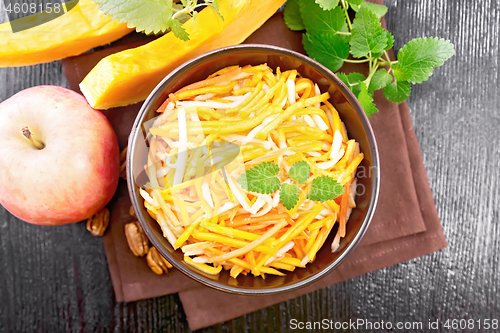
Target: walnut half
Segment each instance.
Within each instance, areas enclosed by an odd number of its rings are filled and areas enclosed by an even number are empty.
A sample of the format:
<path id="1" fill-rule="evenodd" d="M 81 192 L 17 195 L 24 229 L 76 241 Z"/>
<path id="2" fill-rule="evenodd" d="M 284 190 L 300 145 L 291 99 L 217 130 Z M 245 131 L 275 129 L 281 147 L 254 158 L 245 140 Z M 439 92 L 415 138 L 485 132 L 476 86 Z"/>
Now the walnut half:
<path id="1" fill-rule="evenodd" d="M 120 156 L 120 177 L 126 180 L 126 158 L 127 154 L 128 146 L 121 151 Z"/>
<path id="2" fill-rule="evenodd" d="M 159 253 L 155 247 L 151 247 L 147 255 L 147 261 L 148 265 L 155 274 L 161 275 L 168 272 L 168 268 L 172 268 L 173 266 Z"/>
<path id="3" fill-rule="evenodd" d="M 110 218 L 110 213 L 108 209 L 107 208 L 103 208 L 103 209 L 93 216 L 87 220 L 86 226 L 87 230 L 89 230 L 93 236 L 103 236 L 108 227 Z"/>
<path id="4" fill-rule="evenodd" d="M 135 256 L 141 257 L 147 254 L 149 249 L 149 245 L 148 240 L 142 228 L 139 223 L 140 222 L 135 221 L 130 223 L 125 224 L 125 233 L 129 247 Z"/>

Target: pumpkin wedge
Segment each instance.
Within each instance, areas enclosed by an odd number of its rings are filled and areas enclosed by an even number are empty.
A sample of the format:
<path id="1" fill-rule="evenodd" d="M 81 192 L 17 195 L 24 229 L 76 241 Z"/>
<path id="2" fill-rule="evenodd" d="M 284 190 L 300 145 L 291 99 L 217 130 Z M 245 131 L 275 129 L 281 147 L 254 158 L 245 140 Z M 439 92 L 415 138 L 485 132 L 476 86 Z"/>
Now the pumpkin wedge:
<path id="1" fill-rule="evenodd" d="M 171 32 L 147 44 L 140 47 L 119 52 L 102 59 L 90 72 L 80 84 L 80 88 L 90 105 L 97 109 L 105 109 L 132 104 L 145 100 L 158 83 L 171 71 L 185 62 L 201 54 L 218 48 L 241 43 L 275 13 L 285 0 L 219 0 L 219 10 L 224 19 L 223 21 L 211 7 L 204 8 L 197 16 L 195 20 L 191 18 L 183 26 L 189 34 L 190 40 L 185 42 L 175 37 Z"/>
<path id="2" fill-rule="evenodd" d="M 107 44 L 120 38 L 133 30 L 128 28 L 125 23 L 119 23 L 99 11 L 97 5 L 90 0 L 75 0 L 65 6 L 75 6 L 65 14 L 40 25 L 35 25 L 41 14 L 37 14 L 19 19 L 21 24 L 34 27 L 19 32 L 13 33 L 9 22 L 0 25 L 0 67 L 32 65 L 62 59 L 66 57 L 80 54 L 95 47 Z"/>

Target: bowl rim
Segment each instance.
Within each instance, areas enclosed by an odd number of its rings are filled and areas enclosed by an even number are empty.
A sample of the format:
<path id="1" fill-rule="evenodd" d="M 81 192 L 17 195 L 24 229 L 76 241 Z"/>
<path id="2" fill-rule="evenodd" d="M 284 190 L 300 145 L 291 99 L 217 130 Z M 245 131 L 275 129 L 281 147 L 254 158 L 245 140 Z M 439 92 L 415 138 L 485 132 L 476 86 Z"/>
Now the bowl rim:
<path id="1" fill-rule="evenodd" d="M 241 44 L 217 49 L 198 56 L 182 64 L 168 74 L 162 80 L 147 97 L 137 115 L 128 138 L 128 148 L 126 160 L 127 184 L 128 191 L 134 210 L 139 213 L 135 215 L 148 238 L 161 254 L 176 268 L 184 274 L 202 284 L 220 291 L 242 295 L 268 295 L 288 292 L 306 286 L 330 273 L 341 264 L 359 243 L 366 232 L 373 217 L 378 200 L 380 185 L 380 170 L 378 148 L 373 130 L 363 109 L 358 101 L 346 85 L 330 70 L 318 62 L 301 53 L 273 45 L 255 44 Z M 215 55 L 234 52 L 236 50 L 242 52 L 249 50 L 268 51 L 294 57 L 330 77 L 340 89 L 344 96 L 360 116 L 363 126 L 366 130 L 372 156 L 373 176 L 372 200 L 370 201 L 366 215 L 362 222 L 359 230 L 350 243 L 336 260 L 318 272 L 300 281 L 284 286 L 257 288 L 253 289 L 236 287 L 220 283 L 190 269 L 179 263 L 163 247 L 156 239 L 140 212 L 139 206 L 135 199 L 136 193 L 132 170 L 132 157 L 136 148 L 133 142 L 143 122 L 152 100 L 162 93 L 165 84 L 173 77 L 207 57 L 211 57 Z"/>

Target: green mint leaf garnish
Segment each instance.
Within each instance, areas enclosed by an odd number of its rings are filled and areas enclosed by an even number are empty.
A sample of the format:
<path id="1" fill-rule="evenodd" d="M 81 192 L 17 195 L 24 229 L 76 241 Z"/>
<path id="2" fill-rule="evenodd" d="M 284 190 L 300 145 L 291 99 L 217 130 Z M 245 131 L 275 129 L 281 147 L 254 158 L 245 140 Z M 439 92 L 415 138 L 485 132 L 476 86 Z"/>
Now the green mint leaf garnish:
<path id="1" fill-rule="evenodd" d="M 131 1 L 127 0 L 92 0 L 99 5 L 99 10 L 117 20 L 121 23 L 126 22 L 128 27 L 135 28 L 139 32 L 145 32 L 146 34 L 164 32 L 169 28 L 168 22 L 173 13 L 173 0 L 167 0 L 163 1 L 155 0 Z"/>
<path id="2" fill-rule="evenodd" d="M 291 167 L 289 171 L 289 175 L 292 180 L 299 184 L 303 184 L 304 183 L 309 179 L 311 170 L 309 164 L 305 161 L 299 161 L 294 163 Z"/>
<path id="3" fill-rule="evenodd" d="M 328 11 L 323 10 L 318 4 L 310 0 L 302 0 L 299 2 L 301 15 L 305 27 L 308 33 L 314 35 L 324 33 L 329 33 L 341 31 L 346 22 L 345 16 L 341 8 L 337 6 L 333 9 Z M 335 44 L 330 47 L 335 49 Z"/>
<path id="4" fill-rule="evenodd" d="M 352 23 L 352 36 L 349 43 L 351 47 L 351 54 L 355 57 L 363 57 L 368 55 L 371 53 L 383 53 L 384 50 L 387 44 L 387 36 L 384 29 L 382 28 L 378 17 L 371 11 L 365 8 L 361 8 Z"/>
<path id="5" fill-rule="evenodd" d="M 361 90 L 360 82 L 362 82 L 366 79 L 364 75 L 360 73 L 354 72 L 351 73 L 347 75 L 347 76 L 350 87 L 355 96 L 358 97 L 359 94 Z"/>
<path id="6" fill-rule="evenodd" d="M 214 0 L 213 3 L 208 3 L 207 1 L 207 6 L 211 7 L 218 15 L 222 21 L 224 18 L 221 14 L 219 10 L 219 2 L 218 0 Z"/>
<path id="7" fill-rule="evenodd" d="M 218 0 L 205 0 L 204 3 L 198 3 L 198 0 L 181 0 L 181 4 L 174 4 L 172 0 L 93 0 L 98 6 L 100 11 L 121 23 L 126 22 L 128 27 L 134 28 L 139 32 L 143 32 L 147 34 L 155 34 L 171 30 L 175 36 L 185 41 L 190 39 L 182 24 L 190 18 L 196 16 L 196 9 L 205 6 L 212 7 L 219 15 L 223 19 L 219 12 L 218 5 Z"/>
<path id="8" fill-rule="evenodd" d="M 403 81 L 406 81 L 411 75 L 410 69 L 408 68 L 403 67 L 398 63 L 397 63 L 393 65 L 392 64 L 391 68 L 394 74 L 395 81 L 396 80 Z"/>
<path id="9" fill-rule="evenodd" d="M 362 5 L 360 4 L 364 1 L 362 0 L 346 0 L 346 2 L 352 5 L 356 5 L 357 6 Z"/>
<path id="10" fill-rule="evenodd" d="M 341 81 L 348 87 L 350 88 L 349 80 L 348 79 L 347 74 L 343 73 L 339 72 L 341 73 L 336 73 L 336 74 Z"/>
<path id="11" fill-rule="evenodd" d="M 280 192 L 280 200 L 285 208 L 288 210 L 290 210 L 296 206 L 299 200 L 299 188 L 297 185 L 284 183 L 281 187 Z"/>
<path id="12" fill-rule="evenodd" d="M 353 93 L 357 98 L 361 90 L 360 83 L 366 79 L 364 75 L 360 73 L 354 72 L 351 73 L 347 75 L 344 73 L 337 73 L 337 75 L 346 85 Z"/>
<path id="13" fill-rule="evenodd" d="M 391 83 L 393 79 L 386 69 L 378 69 L 374 74 L 371 79 L 370 84 L 368 88 L 368 91 L 373 92 L 373 91 L 381 89 L 385 87 Z"/>
<path id="14" fill-rule="evenodd" d="M 297 31 L 304 30 L 305 28 L 302 18 L 300 13 L 299 0 L 288 0 L 286 3 L 284 13 L 284 20 L 287 26 L 290 30 Z"/>
<path id="15" fill-rule="evenodd" d="M 169 27 L 176 37 L 184 41 L 188 41 L 189 40 L 189 36 L 186 30 L 183 28 L 181 23 L 177 20 L 175 20 L 169 19 Z"/>
<path id="16" fill-rule="evenodd" d="M 392 34 L 382 28 L 380 20 L 387 12 L 387 7 L 361 0 L 288 0 L 286 7 L 290 10 L 285 9 L 285 19 L 292 30 L 306 30 L 303 36 L 303 45 L 308 55 L 333 71 L 337 71 L 346 63 L 365 63 L 368 70 L 367 76 L 354 72 L 348 75 L 341 73 L 337 74 L 358 99 L 368 116 L 378 111 L 373 101 L 373 93 L 378 90 L 383 89 L 385 97 L 391 102 L 400 103 L 407 99 L 411 91 L 411 84 L 421 83 L 429 78 L 432 74 L 433 68 L 441 65 L 448 59 L 455 54 L 454 47 L 449 41 L 436 38 L 420 38 L 411 41 L 400 50 L 396 61 L 391 60 L 387 51 L 394 47 L 394 38 Z M 355 13 L 355 18 L 351 20 L 352 14 L 351 8 Z"/>
<path id="17" fill-rule="evenodd" d="M 373 114 L 378 112 L 378 110 L 375 105 L 373 101 L 373 93 L 368 91 L 368 90 L 365 83 L 361 81 L 360 86 L 360 91 L 357 97 L 359 102 L 363 108 L 367 116 L 369 117 Z"/>
<path id="18" fill-rule="evenodd" d="M 407 80 L 412 83 L 421 83 L 429 78 L 432 74 L 433 68 L 440 66 L 448 59 L 455 54 L 453 45 L 447 40 L 435 38 L 420 38 L 409 41 L 399 52 L 397 56 L 400 70 L 404 70 L 407 75 Z"/>
<path id="19" fill-rule="evenodd" d="M 339 196 L 343 193 L 343 187 L 335 180 L 331 177 L 327 176 L 321 176 L 314 179 L 311 184 L 311 188 L 308 194 L 307 198 L 311 200 L 316 201 L 322 202 L 327 201 L 334 199 Z"/>
<path id="20" fill-rule="evenodd" d="M 394 38 L 392 34 L 388 31 L 386 31 L 387 40 L 388 40 L 387 44 L 385 48 L 386 51 L 392 48 L 394 44 Z"/>
<path id="21" fill-rule="evenodd" d="M 339 5 L 339 0 L 315 0 L 315 1 L 322 9 L 326 11 L 330 10 L 334 8 Z"/>
<path id="22" fill-rule="evenodd" d="M 387 13 L 388 9 L 386 6 L 380 5 L 377 4 L 364 1 L 360 4 L 360 8 L 365 8 L 369 10 L 375 14 L 378 18 L 381 18 Z"/>
<path id="23" fill-rule="evenodd" d="M 353 11 L 357 13 L 360 9 L 360 4 L 364 1 L 362 0 L 356 0 L 354 1 L 346 1 L 350 4 L 350 8 L 351 7 Z"/>
<path id="24" fill-rule="evenodd" d="M 263 162 L 251 168 L 243 173 L 238 180 L 238 182 L 243 189 L 252 192 L 263 194 L 270 194 L 276 192 L 280 187 L 280 181 L 277 176 L 279 172 L 279 167 L 276 163 L 270 162 Z"/>
<path id="25" fill-rule="evenodd" d="M 349 55 L 349 44 L 345 38 L 333 33 L 317 34 L 311 34 L 308 33 L 303 35 L 303 42 L 304 48 L 310 57 L 321 63 L 332 71 L 337 71 L 343 65 L 344 59 L 347 59 Z"/>
<path id="26" fill-rule="evenodd" d="M 399 103 L 397 104 L 404 102 L 408 97 L 411 91 L 411 87 L 409 82 L 405 81 L 395 81 L 390 84 L 384 88 L 384 96 L 390 101 L 394 103 Z"/>

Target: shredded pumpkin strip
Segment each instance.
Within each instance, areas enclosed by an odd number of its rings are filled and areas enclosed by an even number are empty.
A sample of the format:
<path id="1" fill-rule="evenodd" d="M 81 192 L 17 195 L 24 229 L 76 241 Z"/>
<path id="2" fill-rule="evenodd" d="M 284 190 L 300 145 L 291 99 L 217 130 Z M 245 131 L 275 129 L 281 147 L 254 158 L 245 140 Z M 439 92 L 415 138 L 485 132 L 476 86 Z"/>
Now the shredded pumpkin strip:
<path id="1" fill-rule="evenodd" d="M 323 209 L 321 204 L 319 204 L 314 207 L 310 213 L 306 214 L 298 220 L 296 224 L 287 230 L 278 240 L 277 248 L 272 255 L 267 255 L 257 263 L 257 268 L 261 268 L 264 264 L 271 256 L 276 255 L 276 252 L 287 243 L 303 231 L 304 231 L 319 212 Z"/>
<path id="2" fill-rule="evenodd" d="M 212 233 L 203 232 L 199 231 L 201 232 L 196 232 L 192 234 L 193 238 L 203 241 L 211 241 L 230 246 L 238 248 L 242 248 L 248 245 L 249 242 L 238 240 L 228 237 Z M 275 250 L 271 247 L 264 245 L 259 245 L 253 249 L 256 251 L 268 253 L 275 253 Z"/>
<path id="3" fill-rule="evenodd" d="M 314 261 L 316 254 L 322 246 L 326 240 L 330 232 L 333 227 L 336 216 L 335 217 L 331 217 L 327 218 L 330 220 L 326 221 L 325 222 L 325 226 L 321 229 L 317 238 L 309 251 L 307 255 L 309 261 Z"/>
<path id="4" fill-rule="evenodd" d="M 344 190 L 344 194 L 343 192 L 342 197 L 340 207 L 340 214 L 339 227 L 340 237 L 344 237 L 345 236 L 346 228 L 346 223 L 348 203 L 350 192 L 350 188 L 351 182 L 349 182 L 345 185 Z"/>
<path id="5" fill-rule="evenodd" d="M 283 269 L 289 271 L 293 271 L 295 270 L 295 266 L 280 262 L 274 261 L 268 265 L 279 269 Z"/>
<path id="6" fill-rule="evenodd" d="M 211 275 L 215 275 L 219 274 L 222 269 L 222 267 L 220 264 L 218 267 L 214 267 L 206 264 L 193 262 L 195 261 L 189 257 L 185 256 L 184 258 L 184 262 L 190 266 L 199 270 L 203 272 L 204 273 Z"/>
<path id="7" fill-rule="evenodd" d="M 229 259 L 243 255 L 252 250 L 256 248 L 269 238 L 275 234 L 276 232 L 287 224 L 286 220 L 282 220 L 282 221 L 274 226 L 268 231 L 263 235 L 256 240 L 239 249 L 220 256 L 216 257 L 210 259 L 211 262 L 218 262 L 225 261 Z"/>
<path id="8" fill-rule="evenodd" d="M 228 227 L 223 227 L 219 225 L 214 224 L 203 221 L 200 225 L 204 227 L 209 231 L 233 238 L 240 238 L 240 239 L 253 241 L 258 239 L 260 237 L 259 236 L 253 233 L 238 230 Z"/>

